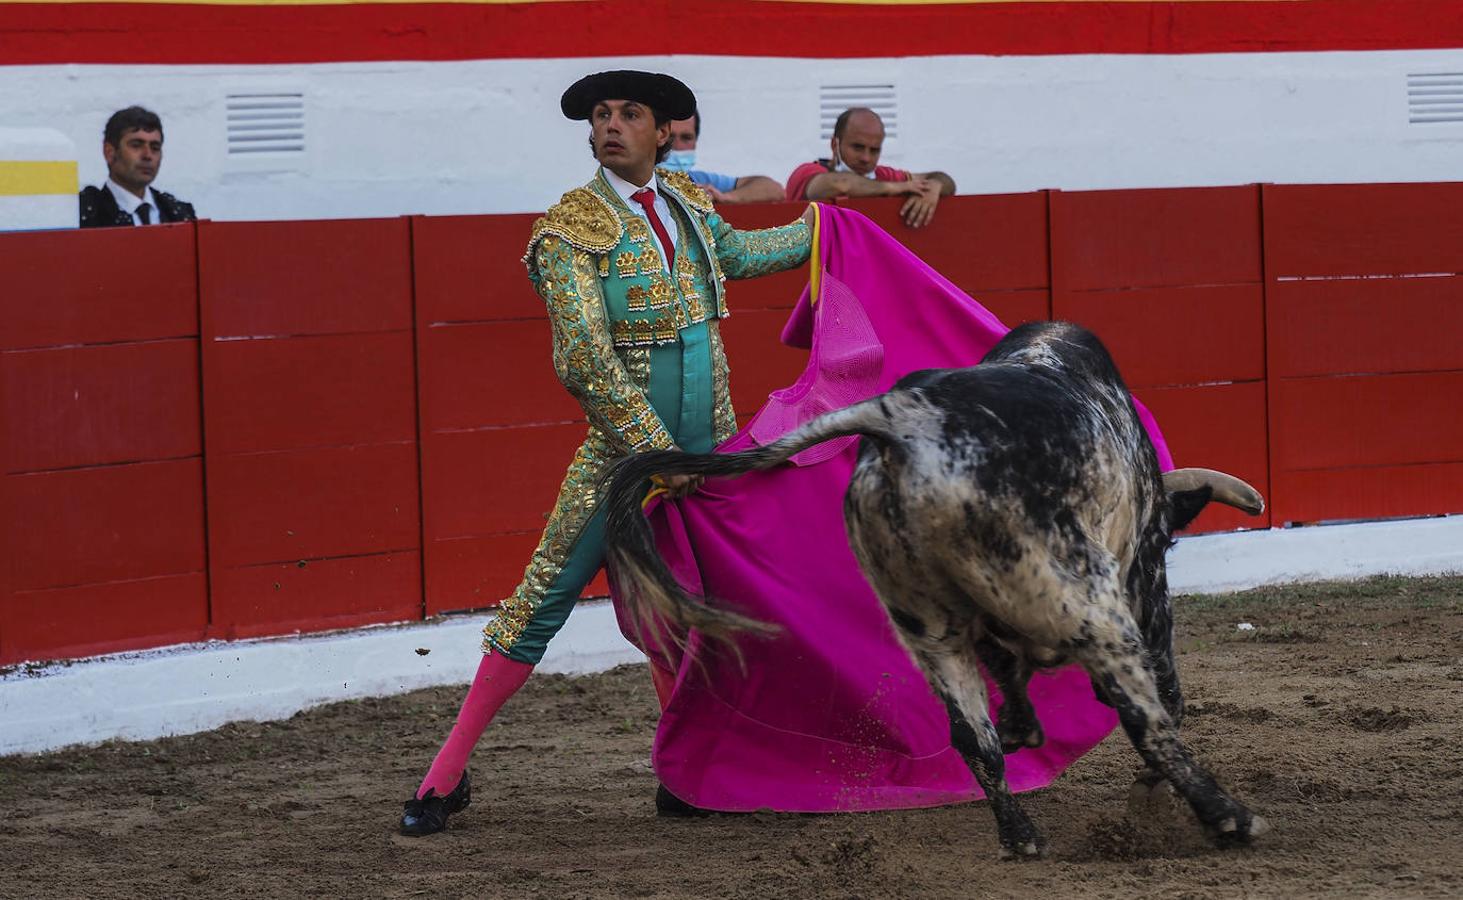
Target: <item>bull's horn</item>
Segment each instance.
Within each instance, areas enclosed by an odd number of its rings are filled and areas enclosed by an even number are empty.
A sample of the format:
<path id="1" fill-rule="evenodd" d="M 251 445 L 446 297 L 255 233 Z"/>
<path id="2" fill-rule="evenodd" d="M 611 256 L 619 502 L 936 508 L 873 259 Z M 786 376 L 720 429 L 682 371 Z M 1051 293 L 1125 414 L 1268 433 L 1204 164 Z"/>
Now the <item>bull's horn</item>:
<path id="1" fill-rule="evenodd" d="M 1264 509 L 1264 500 L 1260 493 L 1249 484 L 1238 478 L 1215 470 L 1200 468 L 1184 468 L 1162 473 L 1164 489 L 1169 493 L 1195 490 L 1207 485 L 1212 489 L 1212 500 L 1237 508 L 1251 515 L 1259 515 Z"/>

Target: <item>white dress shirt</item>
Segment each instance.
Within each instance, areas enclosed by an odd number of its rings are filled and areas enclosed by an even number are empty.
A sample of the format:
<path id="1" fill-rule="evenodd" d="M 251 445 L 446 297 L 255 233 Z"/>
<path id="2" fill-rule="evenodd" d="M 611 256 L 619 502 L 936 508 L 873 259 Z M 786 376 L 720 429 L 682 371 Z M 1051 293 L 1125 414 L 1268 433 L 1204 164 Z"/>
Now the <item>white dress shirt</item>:
<path id="1" fill-rule="evenodd" d="M 105 185 L 115 198 L 119 208 L 131 216 L 135 225 L 140 225 L 144 224 L 137 214 L 137 210 L 144 201 L 150 205 L 150 224 L 159 224 L 160 218 L 156 195 L 150 187 L 144 189 L 145 198 L 140 198 L 109 178 Z"/>
<path id="2" fill-rule="evenodd" d="M 630 198 L 632 194 L 648 186 L 655 191 L 654 208 L 670 239 L 672 255 L 678 245 L 678 228 L 667 201 L 659 188 L 658 179 L 653 175 L 650 184 L 643 186 L 635 186 L 605 167 L 603 171 L 607 181 L 622 199 L 629 209 L 649 224 L 649 219 L 640 203 Z M 666 254 L 662 252 L 662 265 L 669 274 L 674 260 L 665 258 Z M 651 234 L 654 235 L 654 229 L 650 228 Z"/>

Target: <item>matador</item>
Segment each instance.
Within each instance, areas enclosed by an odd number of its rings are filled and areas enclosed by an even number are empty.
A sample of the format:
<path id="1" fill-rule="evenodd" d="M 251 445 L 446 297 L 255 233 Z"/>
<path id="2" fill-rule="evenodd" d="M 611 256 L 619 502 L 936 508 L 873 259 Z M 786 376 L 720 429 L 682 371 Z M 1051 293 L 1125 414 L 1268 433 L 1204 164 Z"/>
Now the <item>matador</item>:
<path id="1" fill-rule="evenodd" d="M 704 192 L 683 174 L 655 168 L 671 147 L 670 122 L 694 115 L 697 105 L 692 91 L 670 75 L 615 70 L 586 76 L 563 93 L 560 106 L 567 119 L 590 121 L 590 146 L 600 167 L 588 184 L 570 191 L 534 224 L 524 257 L 530 280 L 546 305 L 552 330 L 554 370 L 588 417 L 588 434 L 572 460 L 543 534 L 520 583 L 485 630 L 484 655 L 452 731 L 402 816 L 401 831 L 411 836 L 435 833 L 471 800 L 467 758 L 496 711 L 524 683 L 602 562 L 604 525 L 595 487 L 606 463 L 628 453 L 671 448 L 707 453 L 737 430 L 718 322 L 728 316 L 725 281 L 782 271 L 805 263 L 811 251 L 811 231 L 805 218 L 778 228 L 741 232 L 723 221 Z M 674 495 L 696 489 L 695 479 L 668 476 L 662 483 Z M 671 676 L 651 666 L 658 693 L 665 697 Z"/>

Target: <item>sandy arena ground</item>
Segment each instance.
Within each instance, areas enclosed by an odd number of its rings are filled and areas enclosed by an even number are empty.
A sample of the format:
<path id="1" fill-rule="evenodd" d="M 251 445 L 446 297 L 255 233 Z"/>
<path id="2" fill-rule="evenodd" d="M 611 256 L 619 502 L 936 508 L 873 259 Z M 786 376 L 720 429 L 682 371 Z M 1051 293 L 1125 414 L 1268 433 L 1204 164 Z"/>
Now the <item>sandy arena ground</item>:
<path id="1" fill-rule="evenodd" d="M 1278 588 L 1225 597 L 1179 599 L 1180 665 L 1190 703 L 1187 739 L 1224 782 L 1275 827 L 1255 848 L 1221 852 L 1207 846 L 1186 809 L 1127 820 L 1124 803 L 1137 757 L 1116 733 L 1045 791 L 1025 795 L 1026 807 L 1050 838 L 1045 860 L 998 864 L 993 823 L 984 803 L 929 811 L 834 816 L 720 816 L 694 821 L 656 819 L 651 803 L 656 782 L 647 762 L 657 710 L 644 666 L 583 678 L 539 676 L 508 705 L 474 757 L 475 799 L 443 835 L 411 841 L 394 833 L 400 807 L 451 721 L 461 691 L 448 688 L 319 708 L 277 723 L 235 725 L 194 736 L 0 760 L 0 895 L 7 898 L 376 896 L 609 898 L 1004 897 L 1459 897 L 1463 889 L 1463 579 L 1451 577 Z"/>

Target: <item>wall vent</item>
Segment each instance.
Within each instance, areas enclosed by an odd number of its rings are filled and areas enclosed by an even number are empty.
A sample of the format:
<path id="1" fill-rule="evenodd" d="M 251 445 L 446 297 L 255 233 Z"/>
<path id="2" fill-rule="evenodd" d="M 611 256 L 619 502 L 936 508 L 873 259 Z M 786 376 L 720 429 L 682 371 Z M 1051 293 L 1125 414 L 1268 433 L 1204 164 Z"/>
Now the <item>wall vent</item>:
<path id="1" fill-rule="evenodd" d="M 820 117 L 820 137 L 825 140 L 831 137 L 836 119 L 844 110 L 854 107 L 867 107 L 876 112 L 884 122 L 887 139 L 897 139 L 899 135 L 897 92 L 894 84 L 837 84 L 820 86 L 819 93 Z"/>
<path id="2" fill-rule="evenodd" d="M 303 92 L 259 92 L 255 93 L 230 93 L 226 98 L 227 153 L 232 157 L 262 154 L 297 154 L 305 151 L 305 101 Z"/>
<path id="3" fill-rule="evenodd" d="M 1408 74 L 1407 79 L 1407 88 L 1409 123 L 1413 125 L 1463 124 L 1463 71 L 1450 73 L 1430 73 Z"/>

